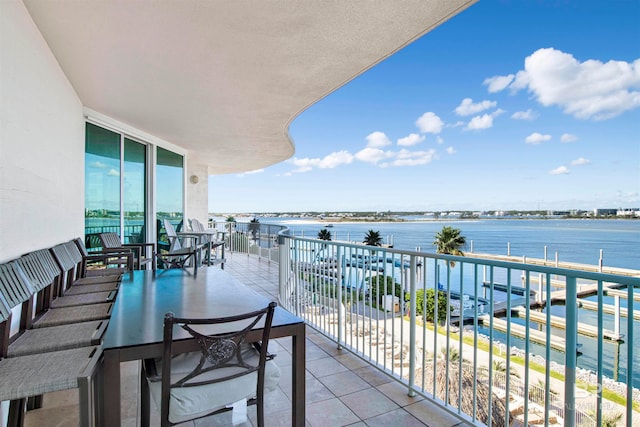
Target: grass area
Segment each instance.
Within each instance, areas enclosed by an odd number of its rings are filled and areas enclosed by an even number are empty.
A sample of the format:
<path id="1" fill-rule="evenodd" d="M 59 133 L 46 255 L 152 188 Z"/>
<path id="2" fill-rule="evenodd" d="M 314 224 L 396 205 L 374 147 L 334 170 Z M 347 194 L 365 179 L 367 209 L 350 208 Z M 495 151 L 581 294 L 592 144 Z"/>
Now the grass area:
<path id="1" fill-rule="evenodd" d="M 610 389 L 603 388 L 602 393 L 602 398 L 609 401 L 623 406 L 627 405 L 627 398 Z M 595 394 L 597 391 L 597 386 L 576 380 L 576 387 L 590 392 Z M 545 366 L 529 361 L 529 369 L 540 373 L 545 374 L 546 372 Z M 490 350 L 490 344 L 483 340 L 477 340 L 477 348 L 488 353 Z M 510 358 L 511 362 L 524 367 L 525 365 L 525 358 L 520 356 L 513 356 Z M 565 376 L 557 371 L 550 370 L 549 376 L 560 381 L 565 381 Z M 469 336 L 463 336 L 463 343 L 474 347 L 474 338 Z M 632 407 L 635 412 L 640 412 L 640 402 L 632 401 Z M 450 333 L 450 339 L 454 341 L 459 341 L 461 336 L 457 333 Z M 426 328 L 432 331 L 435 330 L 433 323 L 426 323 Z M 500 353 L 500 349 L 494 345 L 493 348 L 493 354 Z M 438 333 L 441 335 L 447 335 L 439 328 Z M 423 322 L 418 320 L 419 325 L 423 327 Z M 404 320 L 409 320 L 406 316 Z"/>

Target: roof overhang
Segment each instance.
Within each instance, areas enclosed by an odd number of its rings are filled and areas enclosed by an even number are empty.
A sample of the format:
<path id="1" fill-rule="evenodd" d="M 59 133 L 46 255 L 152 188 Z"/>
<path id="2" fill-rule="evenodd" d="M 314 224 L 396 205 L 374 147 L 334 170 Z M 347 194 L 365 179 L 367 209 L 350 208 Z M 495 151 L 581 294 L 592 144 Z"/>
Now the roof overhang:
<path id="1" fill-rule="evenodd" d="M 287 131 L 291 121 L 309 106 L 379 62 L 471 5 L 478 0 L 434 0 L 390 1 L 352 0 L 317 1 L 111 0 L 95 1 L 73 0 L 58 1 L 24 0 L 25 5 L 85 107 L 186 149 L 213 174 L 249 171 L 275 164 L 292 156 L 295 149 Z"/>

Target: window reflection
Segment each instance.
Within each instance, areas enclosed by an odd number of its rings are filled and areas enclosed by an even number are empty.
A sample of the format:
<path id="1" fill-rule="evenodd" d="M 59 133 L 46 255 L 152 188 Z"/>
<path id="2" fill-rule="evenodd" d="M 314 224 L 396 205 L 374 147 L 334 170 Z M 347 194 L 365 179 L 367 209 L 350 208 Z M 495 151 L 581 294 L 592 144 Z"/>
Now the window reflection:
<path id="1" fill-rule="evenodd" d="M 91 124 L 87 122 L 86 126 L 85 161 L 85 232 L 87 248 L 95 248 L 100 246 L 98 234 L 105 231 L 111 231 L 120 233 L 120 135 L 116 133 Z"/>
<path id="2" fill-rule="evenodd" d="M 141 243 L 146 241 L 145 207 L 146 205 L 146 146 L 126 138 L 124 139 L 124 165 L 123 188 L 123 206 L 124 228 L 125 232 L 123 238 L 125 243 Z"/>
<path id="3" fill-rule="evenodd" d="M 177 231 L 181 231 L 183 227 L 183 156 L 177 154 L 159 147 L 158 146 L 157 151 L 156 176 L 156 190 L 157 230 L 158 234 L 157 238 L 158 250 L 168 250 L 169 246 L 162 219 L 169 219 L 173 224 Z"/>

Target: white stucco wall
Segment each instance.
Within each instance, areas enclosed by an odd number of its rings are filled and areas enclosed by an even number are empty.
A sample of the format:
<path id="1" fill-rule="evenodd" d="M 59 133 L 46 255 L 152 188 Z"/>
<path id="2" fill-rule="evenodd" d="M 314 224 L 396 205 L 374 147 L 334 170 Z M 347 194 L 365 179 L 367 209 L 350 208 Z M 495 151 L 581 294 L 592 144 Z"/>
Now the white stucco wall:
<path id="1" fill-rule="evenodd" d="M 197 157 L 192 154 L 187 160 L 186 175 L 186 214 L 188 219 L 197 218 L 206 228 L 208 220 L 208 166 L 197 164 L 190 159 Z M 196 176 L 198 181 L 197 183 L 193 183 L 191 177 Z"/>
<path id="2" fill-rule="evenodd" d="M 64 74 L 21 1 L 1 0 L 0 5 L 0 262 L 13 258 L 32 250 L 47 247 L 84 234 L 84 122 L 81 102 Z"/>

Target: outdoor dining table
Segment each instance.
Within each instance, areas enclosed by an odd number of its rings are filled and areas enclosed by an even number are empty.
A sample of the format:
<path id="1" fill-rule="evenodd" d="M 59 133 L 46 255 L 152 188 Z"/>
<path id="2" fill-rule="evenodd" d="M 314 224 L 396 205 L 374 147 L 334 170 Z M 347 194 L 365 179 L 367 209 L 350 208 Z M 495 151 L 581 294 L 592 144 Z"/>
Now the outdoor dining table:
<path id="1" fill-rule="evenodd" d="M 270 300 L 247 287 L 228 273 L 220 269 L 207 269 L 196 277 L 181 269 L 151 271 L 141 270 L 125 276 L 122 281 L 103 342 L 104 356 L 102 394 L 97 398 L 101 401 L 98 424 L 110 427 L 121 426 L 121 385 L 120 362 L 139 360 L 161 356 L 163 343 L 163 321 L 165 313 L 172 312 L 179 317 L 222 317 L 252 311 L 266 306 Z M 270 338 L 292 337 L 292 426 L 303 426 L 305 421 L 305 325 L 303 320 L 278 306 L 272 322 Z M 257 340 L 261 338 L 261 327 L 259 323 L 247 338 Z M 192 345 L 185 332 L 185 345 Z"/>

